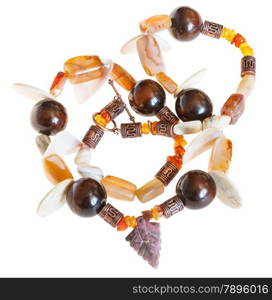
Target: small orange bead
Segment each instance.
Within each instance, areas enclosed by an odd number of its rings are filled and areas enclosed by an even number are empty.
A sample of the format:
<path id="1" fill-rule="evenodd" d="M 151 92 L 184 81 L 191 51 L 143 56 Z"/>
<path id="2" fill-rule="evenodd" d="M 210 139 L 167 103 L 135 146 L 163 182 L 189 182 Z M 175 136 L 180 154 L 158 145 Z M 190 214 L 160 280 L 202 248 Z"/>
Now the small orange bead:
<path id="1" fill-rule="evenodd" d="M 108 111 L 104 110 L 101 112 L 101 116 L 105 119 L 107 123 L 110 123 L 112 119 L 110 113 Z"/>
<path id="2" fill-rule="evenodd" d="M 235 45 L 235 46 L 239 48 L 241 44 L 246 42 L 246 40 L 242 35 L 238 33 L 238 35 L 237 33 L 231 43 Z"/>
<path id="3" fill-rule="evenodd" d="M 160 206 L 157 205 L 155 206 L 150 210 L 154 219 L 157 220 L 161 217 L 163 216 L 163 211 Z"/>
<path id="4" fill-rule="evenodd" d="M 179 146 L 184 147 L 187 143 L 184 138 L 184 136 L 180 135 L 179 135 L 174 138 L 175 142 L 174 147 L 175 147 Z"/>
<path id="5" fill-rule="evenodd" d="M 137 221 L 135 217 L 133 216 L 126 216 L 125 219 L 125 221 L 128 226 L 129 227 L 133 227 L 133 228 L 137 226 Z"/>
<path id="6" fill-rule="evenodd" d="M 154 121 L 156 122 L 152 122 L 151 125 L 151 131 L 152 135 L 156 135 L 156 127 L 158 122 Z"/>
<path id="7" fill-rule="evenodd" d="M 141 133 L 144 134 L 149 134 L 150 133 L 150 129 L 147 123 L 143 123 L 141 126 Z"/>
<path id="8" fill-rule="evenodd" d="M 248 43 L 244 43 L 242 44 L 241 44 L 239 48 L 240 48 L 241 51 L 244 56 L 254 56 L 254 52 L 252 48 L 250 47 Z"/>
<path id="9" fill-rule="evenodd" d="M 182 158 L 180 156 L 176 155 L 174 156 L 169 156 L 167 157 L 167 161 L 173 164 L 178 168 L 176 169 L 181 169 L 182 165 Z"/>
<path id="10" fill-rule="evenodd" d="M 185 149 L 181 146 L 176 146 L 175 149 L 175 154 L 181 156 L 183 156 L 185 152 Z"/>
<path id="11" fill-rule="evenodd" d="M 153 216 L 150 210 L 146 210 L 148 211 L 142 211 L 143 218 L 147 221 L 151 220 L 153 217 Z"/>
<path id="12" fill-rule="evenodd" d="M 58 72 L 50 88 L 50 94 L 56 97 L 60 95 L 63 89 L 66 82 L 66 76 L 64 72 Z"/>
<path id="13" fill-rule="evenodd" d="M 125 231 L 128 227 L 127 223 L 126 225 L 125 217 L 122 217 L 118 223 L 117 226 L 117 230 L 120 231 Z"/>
<path id="14" fill-rule="evenodd" d="M 100 115 L 102 114 L 99 114 L 95 116 L 95 119 L 97 123 L 103 127 L 106 127 L 107 123 L 105 119 Z"/>

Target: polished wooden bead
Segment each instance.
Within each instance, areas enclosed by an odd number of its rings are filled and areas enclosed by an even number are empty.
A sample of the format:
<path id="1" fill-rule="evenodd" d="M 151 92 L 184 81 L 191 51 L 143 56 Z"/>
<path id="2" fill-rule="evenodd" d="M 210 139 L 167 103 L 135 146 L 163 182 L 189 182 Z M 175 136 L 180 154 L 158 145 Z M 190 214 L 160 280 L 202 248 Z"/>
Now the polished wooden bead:
<path id="1" fill-rule="evenodd" d="M 157 114 L 164 106 L 166 98 L 165 92 L 161 85 L 153 80 L 148 79 L 142 80 L 137 82 L 137 83 L 132 90 L 129 95 L 129 100 L 130 104 L 134 111 L 142 115 L 147 116 L 153 116 Z"/>
<path id="2" fill-rule="evenodd" d="M 45 99 L 38 102 L 33 108 L 31 114 L 31 123 L 34 129 L 38 132 L 42 134 L 49 135 L 54 135 L 61 131 L 65 129 L 67 122 L 68 118 L 66 110 L 64 106 L 60 103 L 54 100 L 50 99 Z"/>
<path id="3" fill-rule="evenodd" d="M 67 191 L 67 203 L 72 211 L 76 214 L 82 217 L 91 217 L 97 215 L 102 209 L 105 205 L 107 196 L 106 192 L 103 186 L 99 183 L 93 179 L 89 178 L 81 178 L 70 185 Z"/>
<path id="4" fill-rule="evenodd" d="M 177 7 L 171 14 L 171 24 L 172 22 L 170 29 L 169 29 L 171 33 L 177 40 L 184 41 L 190 41 L 196 38 L 200 33 L 202 25 L 202 21 L 201 17 L 198 13 L 198 12 L 193 9 L 189 7 Z"/>
<path id="5" fill-rule="evenodd" d="M 206 118 L 211 116 L 213 111 L 213 107 L 212 103 L 210 99 L 203 91 L 196 89 L 185 89 L 178 94 L 176 100 L 175 106 L 176 112 L 179 118 L 183 121 L 203 120 Z"/>
<path id="6" fill-rule="evenodd" d="M 53 154 L 43 158 L 43 165 L 45 174 L 49 181 L 53 183 L 54 184 L 56 184 L 66 179 L 73 179 L 73 177 L 69 169 L 64 161 L 61 157 L 56 154 Z"/>
<path id="7" fill-rule="evenodd" d="M 177 195 L 181 198 L 183 203 L 184 203 L 185 207 L 192 209 L 198 209 L 203 208 L 210 204 L 214 198 L 216 194 L 216 186 L 214 181 L 212 177 L 207 173 L 203 171 L 199 170 L 194 170 L 188 172 L 182 176 L 178 182 L 176 187 L 176 191 Z"/>

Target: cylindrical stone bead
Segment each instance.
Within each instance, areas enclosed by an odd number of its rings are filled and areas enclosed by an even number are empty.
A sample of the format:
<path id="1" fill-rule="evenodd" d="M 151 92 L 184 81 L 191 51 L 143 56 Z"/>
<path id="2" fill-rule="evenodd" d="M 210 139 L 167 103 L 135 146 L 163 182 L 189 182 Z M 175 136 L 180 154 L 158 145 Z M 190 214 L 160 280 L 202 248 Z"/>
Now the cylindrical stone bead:
<path id="1" fill-rule="evenodd" d="M 243 76 L 251 74 L 251 75 L 255 75 L 256 71 L 256 58 L 253 56 L 244 56 L 241 60 L 241 74 L 242 78 Z"/>
<path id="2" fill-rule="evenodd" d="M 158 180 L 159 180 L 166 186 L 172 181 L 174 177 L 178 174 L 179 170 L 175 165 L 169 162 L 166 162 L 164 165 L 155 176 Z"/>
<path id="3" fill-rule="evenodd" d="M 161 121 L 165 121 L 171 123 L 176 123 L 180 120 L 179 119 L 167 106 L 164 106 L 156 115 Z"/>
<path id="4" fill-rule="evenodd" d="M 159 135 L 169 137 L 174 137 L 175 135 L 173 130 L 175 123 L 170 123 L 166 121 L 160 121 L 156 123 L 155 129 L 156 135 Z"/>
<path id="5" fill-rule="evenodd" d="M 178 87 L 177 83 L 172 80 L 169 76 L 167 76 L 165 72 L 160 72 L 155 75 L 157 80 L 158 80 L 161 85 L 170 93 L 172 94 L 176 91 Z"/>
<path id="6" fill-rule="evenodd" d="M 124 215 L 118 210 L 110 204 L 108 202 L 101 211 L 100 210 L 99 216 L 103 219 L 113 227 L 116 227 L 120 220 Z"/>
<path id="7" fill-rule="evenodd" d="M 121 124 L 121 136 L 124 138 L 131 138 L 140 137 L 142 136 L 141 129 L 141 122 L 136 122 L 138 123 L 125 123 Z"/>
<path id="8" fill-rule="evenodd" d="M 112 70 L 110 75 L 112 79 L 116 82 L 122 87 L 128 91 L 131 91 L 135 84 L 136 84 L 136 80 L 123 68 L 119 65 L 115 63 L 114 62 Z"/>
<path id="9" fill-rule="evenodd" d="M 180 197 L 176 195 L 176 196 L 173 197 L 167 200 L 163 203 L 160 206 L 163 211 L 163 216 L 164 214 L 165 218 L 168 218 L 181 211 L 184 209 L 184 205 Z"/>
<path id="10" fill-rule="evenodd" d="M 95 149 L 97 145 L 101 139 L 104 134 L 104 131 L 98 126 L 94 126 L 94 125 L 90 127 L 90 128 L 85 135 L 82 141 L 85 144 L 89 147 L 93 149 Z"/>
<path id="11" fill-rule="evenodd" d="M 125 107 L 125 103 L 122 102 L 118 100 L 114 100 L 112 101 L 104 107 L 101 111 L 107 111 L 110 115 L 112 120 L 113 119 L 114 119 L 124 111 Z"/>
<path id="12" fill-rule="evenodd" d="M 243 95 L 241 94 L 232 94 L 224 104 L 222 108 L 221 109 L 221 115 L 227 115 L 232 118 L 230 124 L 235 124 L 243 113 L 245 109 L 245 100 Z"/>
<path id="13" fill-rule="evenodd" d="M 210 37 L 212 37 L 218 39 L 220 38 L 222 30 L 223 30 L 223 25 L 222 25 L 208 21 L 205 21 L 202 27 L 201 32 L 201 33 Z"/>

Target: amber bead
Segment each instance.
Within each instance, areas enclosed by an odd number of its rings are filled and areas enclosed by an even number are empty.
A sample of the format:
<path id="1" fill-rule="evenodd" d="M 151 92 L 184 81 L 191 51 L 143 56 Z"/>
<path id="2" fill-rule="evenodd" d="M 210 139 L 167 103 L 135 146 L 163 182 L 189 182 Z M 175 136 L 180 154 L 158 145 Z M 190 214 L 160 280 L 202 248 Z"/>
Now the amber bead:
<path id="1" fill-rule="evenodd" d="M 106 127 L 107 126 L 107 122 L 105 118 L 100 114 L 98 114 L 95 116 L 95 120 L 97 123 L 98 124 L 103 127 Z"/>
<path id="2" fill-rule="evenodd" d="M 152 135 L 156 135 L 156 129 L 158 122 L 157 121 L 149 123 L 151 124 L 151 131 Z"/>
<path id="3" fill-rule="evenodd" d="M 56 97 L 60 95 L 63 89 L 67 79 L 65 73 L 63 72 L 58 72 L 50 88 L 50 94 L 51 94 Z"/>
<path id="4" fill-rule="evenodd" d="M 171 14 L 171 25 L 170 29 L 169 29 L 171 33 L 177 40 L 184 41 L 190 41 L 194 39 L 200 34 L 202 25 L 202 21 L 201 17 L 198 12 L 193 9 L 189 7 L 177 7 Z"/>
<path id="5" fill-rule="evenodd" d="M 136 217 L 132 216 L 128 216 L 124 217 L 126 223 L 128 227 L 133 227 L 133 228 L 137 226 L 137 222 Z"/>
<path id="6" fill-rule="evenodd" d="M 117 230 L 120 231 L 125 231 L 128 227 L 128 226 L 126 222 L 125 217 L 122 217 L 118 223 L 117 226 Z"/>
<path id="7" fill-rule="evenodd" d="M 183 135 L 178 135 L 174 138 L 175 142 L 174 145 L 175 147 L 180 146 L 184 147 L 187 143 L 186 140 L 185 140 Z"/>
<path id="8" fill-rule="evenodd" d="M 54 100 L 50 99 L 45 99 L 38 102 L 33 108 L 31 114 L 31 123 L 34 129 L 38 132 L 42 134 L 49 135 L 54 135 L 61 131 L 65 129 L 67 122 L 68 116 L 65 107 L 60 103 Z"/>
<path id="9" fill-rule="evenodd" d="M 136 84 L 136 80 L 123 68 L 119 65 L 115 63 L 114 62 L 113 67 L 110 76 L 115 81 L 122 87 L 128 91 L 132 91 L 131 90 L 134 86 Z"/>
<path id="10" fill-rule="evenodd" d="M 228 99 L 223 106 L 221 110 L 221 115 L 227 115 L 232 118 L 230 124 L 235 124 L 243 113 L 245 109 L 245 103 L 244 96 L 241 94 L 232 94 Z"/>
<path id="11" fill-rule="evenodd" d="M 176 191 L 177 195 L 181 198 L 184 204 L 187 208 L 194 209 L 198 209 L 203 208 L 210 204 L 214 198 L 216 194 L 216 185 L 212 177 L 207 173 L 203 171 L 199 170 L 194 170 L 188 172 L 182 176 L 178 182 L 176 187 Z"/>
<path id="12" fill-rule="evenodd" d="M 150 133 L 150 129 L 147 123 L 143 123 L 141 126 L 141 133 L 144 134 L 149 134 Z"/>
<path id="13" fill-rule="evenodd" d="M 212 103 L 210 99 L 203 91 L 196 89 L 185 89 L 178 94 L 176 100 L 175 106 L 176 112 L 179 118 L 183 121 L 203 120 L 208 117 L 212 116 L 213 107 Z"/>
<path id="14" fill-rule="evenodd" d="M 73 179 L 73 177 L 69 169 L 63 159 L 59 156 L 55 154 L 53 154 L 43 159 L 43 165 L 45 174 L 49 181 L 53 183 L 54 184 L 56 184 L 66 179 Z"/>
<path id="15" fill-rule="evenodd" d="M 178 155 L 174 155 L 176 156 L 169 156 L 167 157 L 167 161 L 173 164 L 177 169 L 181 169 L 182 165 L 182 158 Z"/>
<path id="16" fill-rule="evenodd" d="M 239 48 L 240 48 L 241 51 L 244 56 L 254 56 L 254 54 L 255 54 L 253 49 L 252 49 L 248 43 L 242 43 Z"/>
<path id="17" fill-rule="evenodd" d="M 177 146 L 173 149 L 175 149 L 175 154 L 179 156 L 183 156 L 185 152 L 185 149 L 181 146 Z"/>
<path id="18" fill-rule="evenodd" d="M 148 221 L 152 219 L 153 217 L 152 212 L 149 210 L 145 211 L 142 211 L 142 215 L 145 220 Z"/>
<path id="19" fill-rule="evenodd" d="M 93 179 L 89 178 L 81 178 L 70 185 L 67 191 L 67 203 L 73 212 L 78 215 L 84 217 L 91 217 L 97 215 L 102 209 L 106 203 L 107 194 L 103 186 L 99 183 Z"/>
<path id="20" fill-rule="evenodd" d="M 108 111 L 104 110 L 101 112 L 101 117 L 105 119 L 107 123 L 111 122 L 112 119 L 110 113 Z"/>
<path id="21" fill-rule="evenodd" d="M 235 45 L 235 46 L 239 48 L 241 44 L 242 44 L 246 42 L 246 40 L 241 34 L 237 33 L 233 39 L 231 43 Z"/>
<path id="22" fill-rule="evenodd" d="M 166 98 L 165 92 L 161 85 L 153 80 L 147 79 L 145 80 L 138 81 L 132 90 L 129 95 L 129 100 L 130 104 L 134 111 L 142 115 L 147 116 L 154 116 L 164 107 Z"/>
<path id="23" fill-rule="evenodd" d="M 150 210 L 152 214 L 152 217 L 156 220 L 157 220 L 163 216 L 163 212 L 162 208 L 158 205 L 155 206 Z"/>
<path id="24" fill-rule="evenodd" d="M 232 42 L 237 33 L 235 32 L 237 31 L 224 27 L 221 33 L 221 37 L 225 39 L 230 42 Z"/>

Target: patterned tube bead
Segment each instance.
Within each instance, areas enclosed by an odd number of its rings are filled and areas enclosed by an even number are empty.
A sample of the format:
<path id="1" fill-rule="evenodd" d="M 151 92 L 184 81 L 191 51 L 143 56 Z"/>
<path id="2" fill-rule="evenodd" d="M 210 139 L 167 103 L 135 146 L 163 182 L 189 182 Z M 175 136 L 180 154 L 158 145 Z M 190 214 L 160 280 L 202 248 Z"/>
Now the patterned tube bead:
<path id="1" fill-rule="evenodd" d="M 112 120 L 113 119 L 114 119 L 124 111 L 125 107 L 125 103 L 122 102 L 118 100 L 113 100 L 113 101 L 106 105 L 101 111 L 107 111 L 110 115 Z"/>
<path id="2" fill-rule="evenodd" d="M 171 123 L 176 123 L 180 120 L 179 119 L 167 106 L 164 106 L 156 115 L 161 121 L 165 121 Z"/>
<path id="3" fill-rule="evenodd" d="M 172 181 L 174 177 L 178 174 L 179 170 L 175 165 L 170 162 L 166 162 L 163 166 L 155 176 L 158 180 L 159 180 L 166 186 Z"/>
<path id="4" fill-rule="evenodd" d="M 141 129 L 141 122 L 136 122 L 138 123 L 125 123 L 121 124 L 121 136 L 124 138 L 131 138 L 140 137 L 142 136 Z"/>
<path id="5" fill-rule="evenodd" d="M 244 56 L 241 60 L 241 75 L 242 77 L 246 75 L 255 75 L 256 73 L 256 58 L 253 56 Z"/>
<path id="6" fill-rule="evenodd" d="M 219 39 L 221 35 L 223 29 L 223 25 L 222 25 L 208 21 L 205 21 L 202 27 L 201 32 L 203 34 L 213 38 Z"/>
<path id="7" fill-rule="evenodd" d="M 184 208 L 184 204 L 179 196 L 175 196 L 167 200 L 163 203 L 160 206 L 163 212 L 163 215 L 166 217 L 164 218 L 168 218 L 183 210 Z"/>
<path id="8" fill-rule="evenodd" d="M 113 227 L 116 227 L 119 222 L 124 215 L 118 210 L 113 206 L 111 204 L 107 203 L 100 212 L 99 215 L 102 219 L 103 219 Z"/>
<path id="9" fill-rule="evenodd" d="M 169 137 L 175 137 L 174 130 L 173 132 L 174 125 L 177 123 L 170 123 L 166 121 L 160 121 L 156 123 L 156 125 L 155 129 L 156 135 L 159 135 Z"/>
<path id="10" fill-rule="evenodd" d="M 93 149 L 95 149 L 97 145 L 100 141 L 103 135 L 104 135 L 104 131 L 98 126 L 92 125 L 85 135 L 82 141 L 84 144 Z"/>

